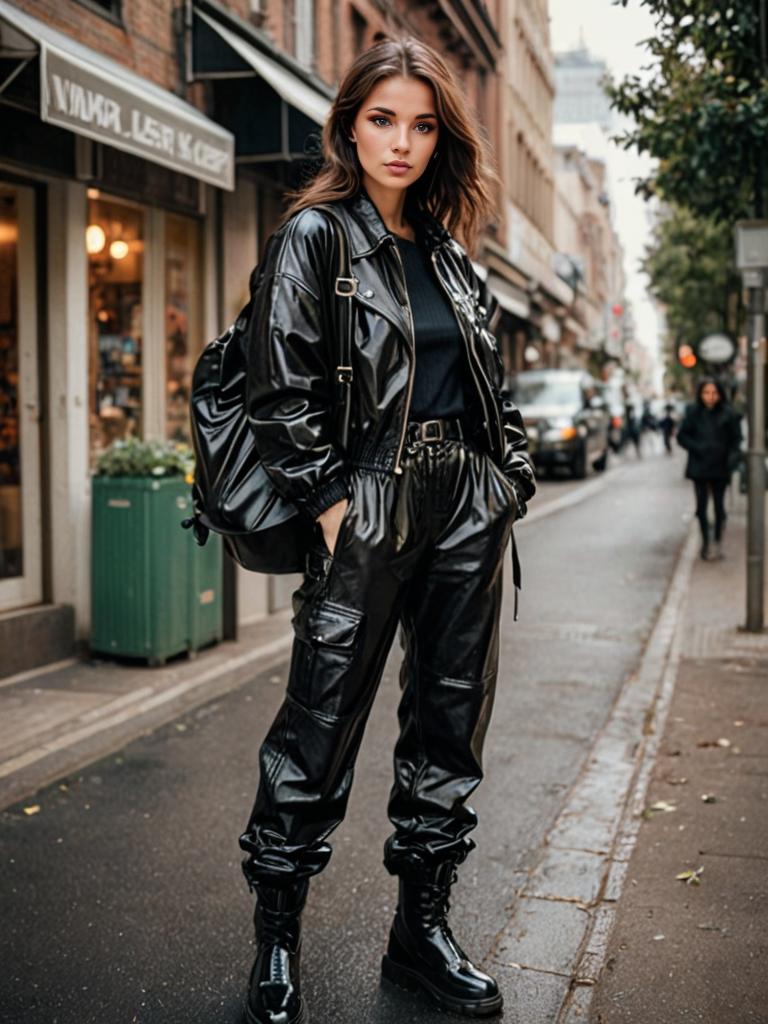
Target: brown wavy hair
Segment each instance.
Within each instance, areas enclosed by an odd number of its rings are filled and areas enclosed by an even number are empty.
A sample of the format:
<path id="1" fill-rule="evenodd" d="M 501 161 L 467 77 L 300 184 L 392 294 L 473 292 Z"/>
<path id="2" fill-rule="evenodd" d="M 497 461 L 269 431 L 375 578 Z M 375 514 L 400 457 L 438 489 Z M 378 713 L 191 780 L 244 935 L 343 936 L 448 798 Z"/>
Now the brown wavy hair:
<path id="1" fill-rule="evenodd" d="M 355 194 L 362 185 L 362 167 L 358 159 L 355 144 L 349 137 L 353 122 L 363 102 L 380 80 L 397 75 L 421 79 L 432 87 L 439 124 L 438 154 L 433 171 L 428 170 L 407 189 L 406 214 L 410 204 L 428 211 L 462 243 L 470 255 L 474 255 L 479 235 L 494 216 L 493 190 L 502 184 L 492 165 L 487 135 L 470 112 L 463 91 L 441 56 L 427 44 L 410 35 L 399 36 L 377 33 L 377 41 L 351 64 L 342 80 L 322 132 L 322 163 L 315 176 L 307 183 L 284 195 L 289 203 L 281 222 L 305 207 L 318 203 L 345 199 Z"/>

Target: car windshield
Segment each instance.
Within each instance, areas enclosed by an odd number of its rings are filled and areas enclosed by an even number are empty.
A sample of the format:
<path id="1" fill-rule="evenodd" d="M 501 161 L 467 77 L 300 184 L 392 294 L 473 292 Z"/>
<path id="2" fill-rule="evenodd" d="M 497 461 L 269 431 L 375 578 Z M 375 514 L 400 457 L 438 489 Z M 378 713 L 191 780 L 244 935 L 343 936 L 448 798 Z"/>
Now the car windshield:
<path id="1" fill-rule="evenodd" d="M 515 390 L 515 400 L 518 405 L 570 406 L 580 404 L 580 388 L 577 380 L 551 377 L 540 377 L 528 379 L 519 378 Z"/>

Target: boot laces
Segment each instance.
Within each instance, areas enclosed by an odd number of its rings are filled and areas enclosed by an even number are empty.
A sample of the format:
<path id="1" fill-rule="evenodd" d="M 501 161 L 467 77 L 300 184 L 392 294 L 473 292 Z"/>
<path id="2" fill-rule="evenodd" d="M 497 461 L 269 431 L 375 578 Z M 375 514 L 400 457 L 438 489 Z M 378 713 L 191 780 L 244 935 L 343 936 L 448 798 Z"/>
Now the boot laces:
<path id="1" fill-rule="evenodd" d="M 452 885 L 456 883 L 458 874 L 454 866 L 449 877 L 443 882 L 429 882 L 424 885 L 421 904 L 422 916 L 426 924 L 430 927 L 439 927 L 451 937 L 452 933 L 448 921 L 448 915 L 450 911 L 450 890 Z"/>

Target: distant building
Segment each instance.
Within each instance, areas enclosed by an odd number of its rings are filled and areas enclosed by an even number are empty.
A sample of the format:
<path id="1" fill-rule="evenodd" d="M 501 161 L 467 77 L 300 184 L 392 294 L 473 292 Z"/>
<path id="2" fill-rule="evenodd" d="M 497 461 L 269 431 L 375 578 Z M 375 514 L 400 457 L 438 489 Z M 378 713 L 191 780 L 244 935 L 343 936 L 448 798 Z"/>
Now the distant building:
<path id="1" fill-rule="evenodd" d="M 596 123 L 606 131 L 613 127 L 613 115 L 602 82 L 607 70 L 606 63 L 592 56 L 584 47 L 555 55 L 555 69 L 556 91 L 554 118 L 556 124 L 573 124 Z"/>

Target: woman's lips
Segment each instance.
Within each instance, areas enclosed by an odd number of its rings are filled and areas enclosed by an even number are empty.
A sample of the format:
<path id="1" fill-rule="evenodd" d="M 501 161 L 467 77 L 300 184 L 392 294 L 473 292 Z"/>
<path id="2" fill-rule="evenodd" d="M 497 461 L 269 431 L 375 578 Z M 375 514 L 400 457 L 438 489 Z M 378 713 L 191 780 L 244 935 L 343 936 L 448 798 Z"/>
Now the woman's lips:
<path id="1" fill-rule="evenodd" d="M 402 163 L 392 162 L 385 165 L 392 173 L 401 175 L 405 173 L 411 169 L 410 165 Z"/>

